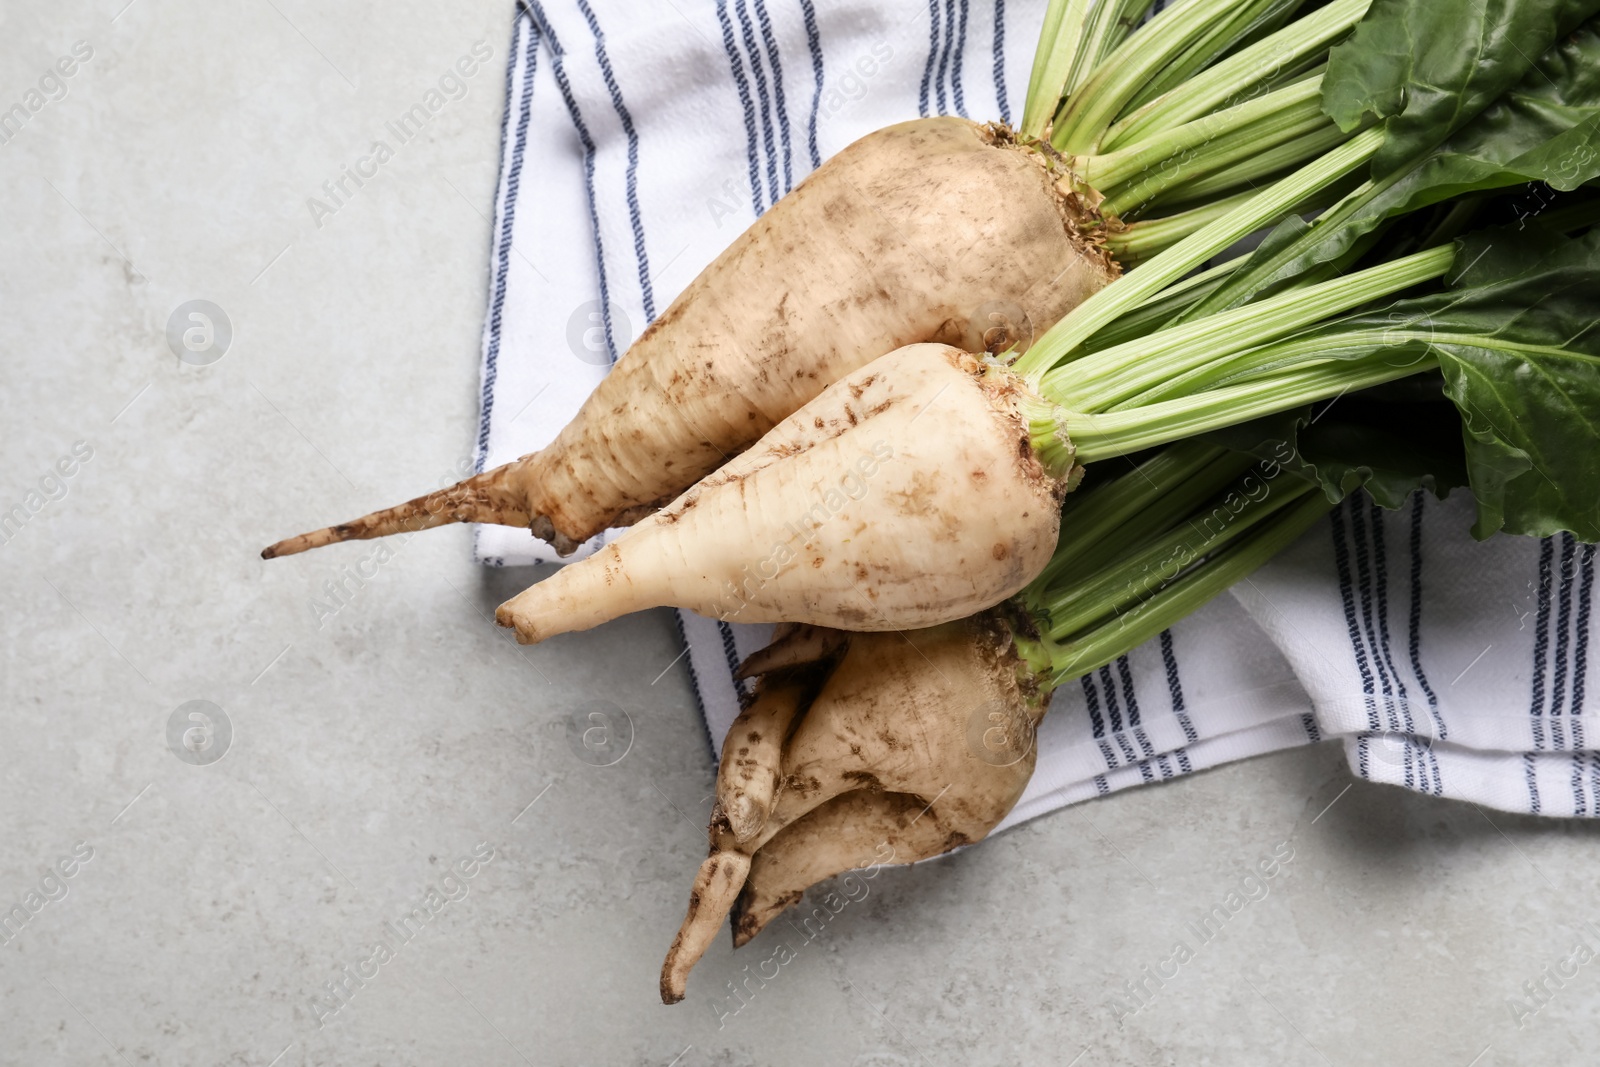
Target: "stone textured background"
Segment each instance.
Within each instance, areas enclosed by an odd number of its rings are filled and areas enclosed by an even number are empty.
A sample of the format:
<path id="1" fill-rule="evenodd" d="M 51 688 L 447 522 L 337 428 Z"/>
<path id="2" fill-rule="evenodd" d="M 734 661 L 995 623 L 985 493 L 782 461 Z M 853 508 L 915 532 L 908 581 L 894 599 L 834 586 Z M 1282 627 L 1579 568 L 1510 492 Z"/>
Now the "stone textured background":
<path id="1" fill-rule="evenodd" d="M 0 1060 L 7 1064 L 681 1064 L 1436 1064 L 1587 1063 L 1600 1036 L 1600 963 L 1581 967 L 1517 1026 L 1509 1000 L 1600 936 L 1594 827 L 1504 816 L 1350 781 L 1337 749 L 1290 752 L 1056 814 L 941 863 L 883 873 L 812 941 L 777 928 L 737 956 L 720 940 L 677 1008 L 657 1003 L 657 972 L 703 848 L 712 767 L 667 614 L 656 612 L 521 650 L 491 624 L 493 606 L 532 577 L 473 567 L 465 528 L 432 531 L 396 547 L 345 606 L 319 619 L 324 585 L 374 557 L 372 542 L 264 564 L 263 543 L 433 487 L 470 453 L 510 3 L 115 0 L 51 4 L 0 2 L 0 108 L 19 102 L 78 40 L 94 54 L 0 151 L 1 511 L 22 503 L 79 440 L 94 453 L 0 548 L 0 907 L 23 903 L 78 841 L 94 853 L 0 950 Z M 306 204 L 478 40 L 494 49 L 489 66 L 334 215 L 315 222 Z M 494 857 L 335 1014 L 311 1002 L 482 842 Z M 222 306 L 234 328 L 229 350 L 209 367 L 180 363 L 164 336 L 175 307 L 200 297 Z M 226 757 L 206 767 L 183 762 L 167 746 L 168 718 L 188 700 L 213 701 L 234 729 Z M 632 718 L 632 746 L 614 767 L 587 766 L 566 743 L 569 717 L 600 700 Z M 1294 859 L 1206 945 L 1186 926 L 1239 885 L 1243 872 L 1282 845 Z M 1195 951 L 1134 1015 L 1119 1017 L 1126 984 L 1170 958 L 1180 937 Z M 798 954 L 736 1013 L 726 985 L 775 952 L 785 937 Z M 576 250 L 527 250 L 551 271 Z"/>

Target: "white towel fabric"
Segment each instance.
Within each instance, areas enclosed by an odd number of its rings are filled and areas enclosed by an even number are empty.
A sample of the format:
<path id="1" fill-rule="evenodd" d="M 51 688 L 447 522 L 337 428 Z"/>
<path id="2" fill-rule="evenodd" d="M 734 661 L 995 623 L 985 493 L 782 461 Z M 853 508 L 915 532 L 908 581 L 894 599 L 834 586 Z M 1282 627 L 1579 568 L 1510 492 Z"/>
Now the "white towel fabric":
<path id="1" fill-rule="evenodd" d="M 948 113 L 1009 120 L 1020 110 L 1044 0 L 683 0 L 665 4 L 628 0 L 528 0 L 515 23 L 484 348 L 480 470 L 544 446 L 573 415 L 613 359 L 718 252 L 823 159 L 870 130 L 917 115 Z M 1595 549 L 1567 538 L 1470 540 L 1470 501 L 1462 493 L 1443 503 L 1419 496 L 1403 512 L 1381 512 L 1364 495 L 1346 502 L 1282 557 L 1169 632 L 1057 693 L 1039 736 L 1038 771 L 1006 827 L 1078 800 L 1323 738 L 1342 738 L 1352 771 L 1366 778 L 1512 811 L 1588 816 L 1600 809 L 1600 761 L 1584 728 Z M 690 668 L 715 750 L 739 706 L 733 666 L 764 644 L 771 627 L 731 625 L 679 612 Z M 477 557 L 491 566 L 552 562 L 554 557 L 524 530 L 480 527 Z"/>

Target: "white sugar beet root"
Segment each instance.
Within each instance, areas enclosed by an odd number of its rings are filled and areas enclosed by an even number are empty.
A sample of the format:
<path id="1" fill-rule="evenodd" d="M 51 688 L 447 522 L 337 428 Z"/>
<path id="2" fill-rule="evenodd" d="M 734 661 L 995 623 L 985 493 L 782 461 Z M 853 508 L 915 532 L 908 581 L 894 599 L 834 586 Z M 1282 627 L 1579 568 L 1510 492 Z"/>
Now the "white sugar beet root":
<path id="1" fill-rule="evenodd" d="M 1116 275 L 1116 264 L 1083 234 L 1097 219 L 1079 197 L 1061 189 L 1040 153 L 1016 144 L 1005 129 L 939 116 L 900 124 L 867 135 L 825 163 L 717 257 L 628 350 L 550 447 L 445 489 L 352 521 L 280 541 L 263 552 L 268 559 L 327 544 L 467 521 L 526 526 L 564 555 L 607 527 L 629 524 L 670 500 L 750 445 L 831 383 L 876 357 L 912 343 L 937 340 L 976 352 L 1026 344 Z"/>
<path id="2" fill-rule="evenodd" d="M 1031 445 L 1030 424 L 1054 423 L 1057 412 L 1027 390 L 1016 376 L 948 345 L 922 344 L 899 349 L 850 374 L 780 424 L 752 448 L 585 560 L 570 565 L 500 606 L 496 617 L 525 643 L 595 626 L 629 612 L 667 604 L 730 620 L 795 622 L 860 630 L 904 630 L 962 618 L 1015 594 L 1047 563 L 1055 547 L 1062 496 L 1082 468 L 1047 471 Z"/>
<path id="3" fill-rule="evenodd" d="M 766 665 L 752 705 L 732 724 L 724 741 L 708 856 L 696 877 L 686 918 L 662 968 L 661 993 L 668 1004 L 682 998 L 689 971 L 732 911 L 735 947 L 745 943 L 818 881 L 869 863 L 910 863 L 983 838 L 1011 810 L 1034 772 L 1033 732 L 1049 700 L 1016 653 L 1007 623 L 993 612 L 968 619 L 904 634 L 856 633 L 789 628 L 745 666 L 747 674 Z M 1010 747 L 991 744 L 996 723 L 1009 730 Z M 740 827 L 728 817 L 736 808 L 742 812 Z"/>

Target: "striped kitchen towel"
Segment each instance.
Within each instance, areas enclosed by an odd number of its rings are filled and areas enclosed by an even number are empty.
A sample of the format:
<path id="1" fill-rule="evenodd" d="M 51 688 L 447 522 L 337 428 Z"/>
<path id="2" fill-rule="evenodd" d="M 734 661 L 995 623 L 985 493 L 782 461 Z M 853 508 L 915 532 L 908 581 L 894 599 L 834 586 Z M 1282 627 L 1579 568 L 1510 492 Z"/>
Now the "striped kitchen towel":
<path id="1" fill-rule="evenodd" d="M 629 343 L 718 252 L 816 165 L 865 132 L 914 116 L 942 113 L 1009 120 L 1021 105 L 1044 0 L 701 0 L 662 4 L 618 0 L 524 0 L 515 17 L 483 350 L 480 470 L 547 444 Z M 1512 811 L 1591 816 L 1600 801 L 1600 764 L 1585 726 L 1596 550 L 1567 538 L 1470 540 L 1470 501 L 1461 493 L 1444 502 L 1418 496 L 1399 512 L 1380 511 L 1364 495 L 1348 501 L 1274 563 L 1155 640 L 1058 692 L 1040 733 L 1038 771 L 1007 826 L 1069 803 L 1274 750 L 1338 737 L 1359 776 Z M 731 676 L 738 661 L 764 644 L 771 627 L 732 625 L 679 612 L 689 668 L 715 751 L 745 688 Z M 555 558 L 524 530 L 479 527 L 477 557 L 491 566 L 549 563 Z"/>

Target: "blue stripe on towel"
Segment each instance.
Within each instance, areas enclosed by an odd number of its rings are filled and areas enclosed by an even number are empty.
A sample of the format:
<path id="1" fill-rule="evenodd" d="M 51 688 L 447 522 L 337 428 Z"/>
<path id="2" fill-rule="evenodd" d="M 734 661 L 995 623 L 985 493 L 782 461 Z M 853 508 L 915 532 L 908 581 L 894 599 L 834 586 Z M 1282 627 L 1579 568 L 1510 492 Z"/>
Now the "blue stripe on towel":
<path id="1" fill-rule="evenodd" d="M 774 135 L 766 73 L 760 60 L 745 0 L 736 0 L 735 11 L 738 18 L 746 57 L 755 82 L 760 108 L 760 124 L 763 136 L 763 149 L 766 162 L 767 184 L 767 203 L 774 204 L 781 195 L 776 172 L 777 147 Z"/>
<path id="2" fill-rule="evenodd" d="M 502 127 L 501 159 L 505 174 L 499 205 L 500 215 L 484 358 L 485 362 L 480 399 L 480 420 L 474 467 L 479 474 L 484 470 L 487 458 L 508 273 L 516 206 L 530 116 L 540 34 L 531 17 L 522 15 L 519 8 L 513 42 L 526 24 L 527 42 L 522 52 L 527 69 L 519 98 L 514 136 L 508 141 L 509 124 Z M 506 114 L 510 115 L 512 86 L 520 63 L 519 50 L 513 47 L 509 56 L 506 80 Z"/>
<path id="3" fill-rule="evenodd" d="M 810 117 L 808 123 L 808 149 L 812 168 L 820 167 L 821 163 L 817 133 L 820 102 L 824 81 L 824 63 L 813 0 L 800 0 L 809 51 L 811 56 L 814 78 L 814 85 Z"/>
<path id="4" fill-rule="evenodd" d="M 1423 592 L 1422 573 L 1422 544 L 1423 516 L 1426 498 L 1424 491 L 1418 490 L 1413 493 L 1409 543 L 1410 553 L 1410 587 L 1411 595 L 1408 619 L 1408 652 L 1413 672 L 1426 696 L 1437 739 L 1448 740 L 1448 730 L 1444 720 L 1438 711 L 1438 699 L 1422 667 L 1420 653 Z"/>
<path id="5" fill-rule="evenodd" d="M 791 135 L 787 111 L 780 51 L 776 41 L 770 17 L 763 0 L 753 0 L 764 48 L 773 76 L 773 97 L 783 153 L 782 164 L 784 179 L 783 190 L 785 194 L 793 188 Z"/>
<path id="6" fill-rule="evenodd" d="M 953 5 L 954 0 L 944 0 L 944 14 L 942 40 L 935 84 L 935 89 L 939 115 L 949 114 L 949 107 L 946 91 L 947 77 L 951 55 L 951 50 L 954 38 L 954 25 L 955 17 Z"/>
<path id="7" fill-rule="evenodd" d="M 1140 757 L 1128 739 L 1124 724 L 1116 687 L 1108 665 L 1100 668 L 1098 673 L 1101 692 L 1105 702 L 1114 737 L 1125 759 L 1131 764 L 1140 763 Z M 1152 776 L 1148 767 L 1140 764 L 1141 776 L 1149 780 Z"/>
<path id="8" fill-rule="evenodd" d="M 726 621 L 718 620 L 717 625 L 721 639 L 725 658 L 729 669 L 731 685 L 742 706 L 749 691 L 745 682 L 740 681 L 737 677 L 741 659 L 738 653 L 732 628 Z"/>
<path id="9" fill-rule="evenodd" d="M 1186 706 L 1171 629 L 1166 629 L 1160 634 L 1159 638 L 1173 712 L 1179 723 L 1188 742 L 1192 744 L 1198 740 L 1198 736 L 1187 713 Z"/>
<path id="10" fill-rule="evenodd" d="M 731 73 L 741 102 L 746 133 L 746 151 L 753 212 L 758 217 L 765 211 L 757 157 L 758 143 L 755 122 L 755 112 L 741 58 L 734 40 L 732 25 L 727 12 L 727 0 L 717 0 L 716 9 L 722 32 L 724 50 L 729 57 Z"/>
<path id="11" fill-rule="evenodd" d="M 1574 748 L 1585 748 L 1582 716 L 1584 712 L 1587 665 L 1595 568 L 1596 545 L 1583 545 L 1581 552 L 1579 587 L 1579 597 L 1576 620 L 1576 643 L 1574 651 L 1573 685 L 1571 707 Z"/>
<path id="12" fill-rule="evenodd" d="M 1537 751 L 1546 747 L 1543 729 L 1543 717 L 1546 711 L 1546 663 L 1549 651 L 1549 630 L 1551 610 L 1553 539 L 1548 537 L 1541 540 L 1538 570 L 1537 610 L 1530 712 L 1534 746 Z"/>
<path id="13" fill-rule="evenodd" d="M 930 86 L 939 49 L 939 18 L 937 4 L 939 0 L 928 0 L 930 25 L 929 34 L 929 52 L 920 86 L 919 107 L 919 116 L 924 117 L 930 116 Z"/>
<path id="14" fill-rule="evenodd" d="M 995 0 L 993 48 L 993 72 L 997 104 L 1002 121 L 1008 125 L 1012 122 L 1005 76 L 1005 0 Z"/>
<path id="15" fill-rule="evenodd" d="M 631 115 L 624 101 L 604 44 L 604 35 L 594 14 L 586 0 L 576 0 L 595 39 L 595 53 L 605 83 L 627 139 L 626 197 L 633 231 L 643 308 L 647 321 L 653 321 L 656 315 L 638 194 L 639 140 Z M 613 359 L 620 355 L 613 346 Z"/>
<path id="16" fill-rule="evenodd" d="M 951 82 L 952 96 L 956 113 L 962 117 L 969 117 L 965 106 L 963 65 L 967 36 L 970 0 L 959 0 L 960 12 L 957 33 L 959 40 L 954 52 Z"/>
<path id="17" fill-rule="evenodd" d="M 564 64 L 565 53 L 538 0 L 528 0 L 551 50 L 552 70 L 583 149 L 586 188 L 590 212 L 603 324 L 608 348 L 613 363 L 619 355 L 613 330 L 609 284 L 597 207 L 595 183 L 596 145 L 573 95 Z"/>
<path id="18" fill-rule="evenodd" d="M 1332 534 L 1335 566 L 1348 633 L 1366 699 L 1369 729 L 1376 731 L 1381 729 L 1376 710 L 1374 680 L 1368 662 L 1356 615 L 1354 590 L 1349 565 L 1349 549 L 1345 539 L 1344 508 L 1342 504 L 1330 512 L 1329 518 Z M 1364 762 L 1361 767 L 1362 777 L 1369 777 Z"/>
<path id="19" fill-rule="evenodd" d="M 1573 590 L 1576 567 L 1575 539 L 1571 533 L 1561 533 L 1561 539 L 1559 602 L 1550 705 L 1552 747 L 1559 749 L 1566 748 L 1564 715 L 1567 696 L 1567 672 L 1570 654 L 1569 632 L 1573 610 Z"/>
<path id="20" fill-rule="evenodd" d="M 1091 726 L 1091 735 L 1095 739 L 1108 768 L 1114 768 L 1120 764 L 1115 751 L 1106 739 L 1107 735 L 1106 723 L 1102 715 L 1098 690 L 1090 676 L 1086 674 L 1079 679 L 1084 692 Z"/>

